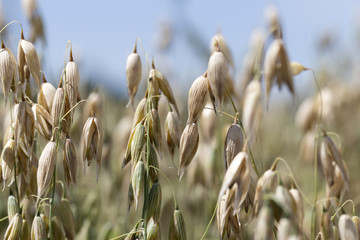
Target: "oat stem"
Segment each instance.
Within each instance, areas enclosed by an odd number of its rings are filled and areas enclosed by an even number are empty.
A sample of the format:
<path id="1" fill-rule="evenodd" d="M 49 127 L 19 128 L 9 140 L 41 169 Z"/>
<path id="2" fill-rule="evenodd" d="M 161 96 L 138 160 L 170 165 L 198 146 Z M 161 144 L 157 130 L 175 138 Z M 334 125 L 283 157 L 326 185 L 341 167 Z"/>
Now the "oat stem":
<path id="1" fill-rule="evenodd" d="M 349 199 L 343 203 L 337 210 L 333 216 L 331 218 L 332 222 L 333 221 L 335 217 L 342 208 L 349 202 L 353 203 L 352 204 L 352 206 L 353 216 L 357 215 L 356 214 L 354 202 L 350 199 Z"/>
<path id="2" fill-rule="evenodd" d="M 54 199 L 55 194 L 56 182 L 56 164 L 55 167 L 53 174 L 53 186 L 52 193 L 50 201 L 49 212 L 49 228 L 50 240 L 54 239 L 53 238 L 52 229 L 53 231 L 52 226 L 52 207 Z"/>
<path id="3" fill-rule="evenodd" d="M 1 219 L 0 218 L 0 223 L 5 220 L 8 219 L 8 216 L 5 217 Z"/>
<path id="4" fill-rule="evenodd" d="M 173 185 L 169 178 L 167 177 L 165 173 L 158 168 L 154 166 L 150 165 L 149 167 L 154 169 L 161 173 L 165 178 L 166 180 L 170 185 L 173 195 L 175 206 L 177 206 L 177 204 L 174 190 Z"/>
<path id="5" fill-rule="evenodd" d="M 207 226 L 203 235 L 202 236 L 201 240 L 203 240 L 205 237 L 207 233 L 214 218 L 218 207 L 218 202 L 215 207 L 211 218 Z"/>
<path id="6" fill-rule="evenodd" d="M 315 128 L 314 150 L 314 165 L 315 163 L 314 172 L 314 197 L 312 213 L 311 220 L 311 238 L 314 239 L 315 239 L 316 215 L 316 211 L 317 193 L 318 189 L 317 187 L 318 175 L 317 177 L 318 171 L 318 162 L 317 155 L 318 135 L 318 129 L 319 125 L 317 124 Z"/>
<path id="7" fill-rule="evenodd" d="M 128 235 L 137 233 L 146 232 L 142 230 L 137 230 L 139 231 L 133 231 L 135 232 L 132 231 L 128 233 L 123 234 L 110 239 L 111 240 L 116 240 L 121 238 L 124 237 L 128 236 Z"/>
<path id="8" fill-rule="evenodd" d="M 23 32 L 23 28 L 21 23 L 19 21 L 15 20 L 13 21 L 12 21 L 7 24 L 0 30 L 0 35 L 2 32 L 2 31 L 12 24 L 15 23 L 19 24 L 21 28 L 21 32 Z"/>

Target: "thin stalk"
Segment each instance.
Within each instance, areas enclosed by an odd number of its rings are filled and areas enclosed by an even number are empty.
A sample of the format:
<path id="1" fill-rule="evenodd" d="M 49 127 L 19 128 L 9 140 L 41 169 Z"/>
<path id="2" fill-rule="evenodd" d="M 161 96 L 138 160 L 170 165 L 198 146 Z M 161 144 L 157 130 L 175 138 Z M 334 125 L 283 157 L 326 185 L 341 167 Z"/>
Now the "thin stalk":
<path id="1" fill-rule="evenodd" d="M 169 178 L 167 177 L 165 173 L 158 168 L 154 166 L 150 165 L 149 167 L 154 169 L 161 173 L 165 178 L 166 180 L 170 185 L 172 192 L 175 205 L 176 207 L 177 205 L 177 204 L 174 190 L 173 185 Z"/>
<path id="2" fill-rule="evenodd" d="M 211 225 L 211 223 L 212 223 L 216 213 L 218 206 L 218 202 L 215 207 L 211 218 L 206 228 L 204 233 L 201 238 L 201 240 L 203 240 L 205 237 Z"/>
<path id="3" fill-rule="evenodd" d="M 349 199 L 343 203 L 337 210 L 333 216 L 331 218 L 332 222 L 336 216 L 341 209 L 349 202 L 353 203 L 352 204 L 352 208 L 353 214 L 354 217 L 356 215 L 354 202 L 350 199 Z"/>
<path id="4" fill-rule="evenodd" d="M 317 131 L 318 127 L 318 125 L 317 123 L 315 130 L 314 150 L 314 159 L 315 163 L 314 172 L 314 197 L 312 213 L 311 220 L 311 238 L 314 239 L 315 239 L 316 217 L 316 211 L 317 193 L 318 189 L 317 187 L 318 175 L 317 177 L 318 171 L 317 151 L 318 139 L 318 135 Z"/>
<path id="5" fill-rule="evenodd" d="M 123 237 L 125 237 L 131 234 L 134 234 L 144 232 L 141 230 L 137 230 L 139 231 L 132 231 L 128 233 L 123 234 L 110 239 L 111 240 L 115 240 L 119 239 Z M 145 233 L 145 230 L 144 231 Z"/>
<path id="6" fill-rule="evenodd" d="M 8 219 L 8 216 L 5 217 L 1 219 L 0 218 L 0 223 L 5 220 Z"/>
<path id="7" fill-rule="evenodd" d="M 56 184 L 56 165 L 53 173 L 53 186 L 52 193 L 50 201 L 49 212 L 49 226 L 50 240 L 54 239 L 53 238 L 52 229 L 53 231 L 52 226 L 52 208 L 55 194 Z"/>
<path id="8" fill-rule="evenodd" d="M 12 21 L 7 24 L 0 30 L 0 35 L 4 29 L 5 29 L 10 25 L 14 23 L 18 23 L 19 24 L 21 28 L 21 32 L 23 32 L 23 28 L 21 23 L 19 21 L 15 20 L 13 21 Z"/>

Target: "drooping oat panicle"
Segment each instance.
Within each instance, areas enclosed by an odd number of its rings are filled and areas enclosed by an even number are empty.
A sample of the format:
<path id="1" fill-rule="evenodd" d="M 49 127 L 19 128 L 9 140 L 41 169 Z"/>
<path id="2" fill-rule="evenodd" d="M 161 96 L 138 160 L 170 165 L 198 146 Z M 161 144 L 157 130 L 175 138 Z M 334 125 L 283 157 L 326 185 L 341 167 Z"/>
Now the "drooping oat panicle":
<path id="1" fill-rule="evenodd" d="M 16 116 L 14 128 L 15 129 L 15 133 L 14 133 L 16 145 L 18 146 L 22 143 L 23 143 L 27 151 L 31 153 L 34 139 L 34 133 L 35 127 L 34 116 L 33 112 L 29 103 L 23 100 L 19 103 L 15 116 Z"/>
<path id="2" fill-rule="evenodd" d="M 37 87 L 40 88 L 41 82 L 41 74 L 40 69 L 41 71 L 40 63 L 36 50 L 33 44 L 30 42 L 24 39 L 23 32 L 21 34 L 21 38 L 18 45 L 18 61 L 20 73 L 20 77 L 22 80 L 25 76 L 24 75 L 24 65 L 27 64 L 29 68 L 31 74 L 36 83 Z"/>
<path id="3" fill-rule="evenodd" d="M 147 221 L 151 220 L 149 219 L 151 218 L 155 220 L 155 221 L 159 221 L 160 215 L 161 205 L 162 197 L 162 193 L 161 189 L 160 184 L 161 183 L 157 182 L 152 185 L 152 186 L 149 193 L 149 200 L 147 208 L 147 217 L 148 217 Z"/>
<path id="4" fill-rule="evenodd" d="M 61 214 L 61 218 L 67 239 L 75 239 L 75 221 L 73 213 L 70 207 L 70 203 L 69 203 L 68 199 L 62 198 L 60 204 Z"/>
<path id="5" fill-rule="evenodd" d="M 19 211 L 18 205 L 16 200 L 14 196 L 12 195 L 11 194 L 8 198 L 7 205 L 8 218 L 9 222 L 10 223 L 13 218 Z"/>
<path id="6" fill-rule="evenodd" d="M 226 79 L 228 75 L 228 63 L 224 55 L 220 50 L 217 41 L 214 41 L 215 49 L 215 50 L 209 58 L 207 74 L 210 84 L 211 90 L 215 97 L 215 101 L 218 106 L 221 107 L 224 99 L 224 94 L 226 83 Z"/>
<path id="7" fill-rule="evenodd" d="M 79 71 L 77 66 L 75 62 L 73 61 L 72 48 L 70 50 L 70 54 L 69 61 L 65 69 L 66 74 L 65 75 L 65 86 L 66 94 L 68 98 L 71 109 L 77 102 L 77 100 L 79 95 L 79 91 L 78 91 L 80 80 Z"/>
<path id="8" fill-rule="evenodd" d="M 43 82 L 41 85 L 37 98 L 38 104 L 39 104 L 44 108 L 48 111 L 47 112 L 51 114 L 54 96 L 56 91 L 55 87 L 50 83 L 46 81 L 44 74 L 43 76 Z"/>
<path id="9" fill-rule="evenodd" d="M 56 164 L 57 154 L 56 143 L 53 141 L 49 141 L 46 145 L 41 154 L 39 160 L 37 174 L 37 186 L 38 190 L 37 192 L 38 200 L 40 199 L 45 192 L 49 186 L 53 175 Z"/>
<path id="10" fill-rule="evenodd" d="M 359 238 L 359 236 L 355 225 L 353 221 L 352 220 L 351 216 L 346 214 L 342 214 L 339 219 L 338 223 L 338 227 L 340 236 L 340 239 L 353 240 L 358 240 Z"/>
<path id="11" fill-rule="evenodd" d="M 132 129 L 134 129 L 136 125 L 144 119 L 146 112 L 146 107 L 147 99 L 145 96 L 139 103 L 136 108 L 133 119 L 133 122 Z"/>
<path id="12" fill-rule="evenodd" d="M 21 238 L 23 240 L 31 240 L 31 232 L 30 227 L 26 219 L 23 219 L 22 222 Z"/>
<path id="13" fill-rule="evenodd" d="M 33 111 L 35 123 L 35 127 L 39 134 L 43 136 L 45 139 L 49 141 L 51 139 L 52 133 L 52 125 L 53 121 L 51 116 L 46 109 L 44 109 L 41 105 L 37 104 L 34 104 L 32 107 L 32 111 Z"/>
<path id="14" fill-rule="evenodd" d="M 274 219 L 274 215 L 272 209 L 269 205 L 268 203 L 262 207 L 258 217 L 256 228 L 254 232 L 254 240 L 270 240 L 274 239 L 273 235 Z"/>
<path id="15" fill-rule="evenodd" d="M 166 97 L 168 101 L 174 108 L 177 114 L 179 115 L 179 109 L 178 109 L 174 95 L 170 85 L 167 79 L 161 72 L 156 70 L 156 74 L 155 75 L 159 85 L 159 87 L 161 91 Z"/>
<path id="16" fill-rule="evenodd" d="M 273 5 L 269 5 L 265 10 L 265 18 L 267 22 L 269 29 L 275 38 L 279 38 L 281 39 L 283 37 L 282 28 L 280 23 L 279 16 L 277 8 Z"/>
<path id="17" fill-rule="evenodd" d="M 291 72 L 293 76 L 297 75 L 306 70 L 308 70 L 308 68 L 304 67 L 301 63 L 297 62 L 290 62 L 290 64 Z"/>
<path id="18" fill-rule="evenodd" d="M 211 109 L 211 104 L 207 103 L 200 117 L 199 124 L 200 130 L 203 141 L 208 143 L 215 140 L 215 135 L 217 127 L 217 118 L 215 112 Z"/>
<path id="19" fill-rule="evenodd" d="M 14 140 L 13 139 L 9 139 L 6 144 L 3 148 L 1 154 L 1 164 L 2 170 L 1 175 L 2 173 L 2 179 L 4 183 L 4 188 L 9 184 L 9 180 L 10 181 L 13 168 L 14 168 L 15 154 L 16 145 Z"/>
<path id="20" fill-rule="evenodd" d="M 260 123 L 262 116 L 261 92 L 261 88 L 260 81 L 256 80 L 253 80 L 248 86 L 246 90 L 244 95 L 242 115 L 242 122 L 245 130 L 249 139 L 252 141 L 260 124 Z"/>
<path id="21" fill-rule="evenodd" d="M 235 157 L 243 148 L 244 144 L 244 140 L 242 131 L 239 125 L 240 124 L 235 123 L 233 124 L 232 124 L 228 130 L 225 140 L 224 149 L 224 154 L 225 168 L 227 169 L 230 165 L 232 161 Z"/>
<path id="22" fill-rule="evenodd" d="M 62 84 L 62 80 L 60 80 L 60 82 L 53 99 L 52 110 L 51 109 L 52 124 L 53 128 L 59 127 L 60 121 L 61 120 L 61 130 L 65 133 L 68 133 L 69 130 L 71 125 L 72 120 L 72 116 L 71 114 L 67 114 L 63 120 L 62 119 L 65 114 L 70 110 L 70 105 L 69 100 L 66 94 Z"/>
<path id="23" fill-rule="evenodd" d="M 65 179 L 66 184 L 67 183 L 68 187 L 70 183 L 73 183 L 75 186 L 76 184 L 77 162 L 77 155 L 75 147 L 73 142 L 69 136 L 65 140 L 64 152 L 63 163 Z"/>
<path id="24" fill-rule="evenodd" d="M 315 125 L 319 118 L 319 115 L 317 110 L 317 106 L 315 100 L 311 98 L 308 98 L 303 101 L 299 107 L 295 117 L 295 122 L 298 127 L 305 132 L 308 132 L 313 129 Z"/>
<path id="25" fill-rule="evenodd" d="M 6 48 L 2 40 L 1 42 L 0 57 L 0 86 L 4 95 L 5 104 L 6 102 L 7 104 L 8 95 L 10 91 L 10 88 L 13 82 L 17 82 L 13 80 L 15 80 L 17 76 L 16 72 L 17 72 L 16 62 L 14 57 L 8 48 Z"/>
<path id="26" fill-rule="evenodd" d="M 144 179 L 145 169 L 144 164 L 142 161 L 138 161 L 135 166 L 133 173 L 132 172 L 131 182 L 133 189 L 134 198 L 135 202 L 135 209 L 137 209 L 140 194 L 144 186 Z"/>
<path id="27" fill-rule="evenodd" d="M 39 211 L 34 218 L 33 223 L 32 221 L 31 236 L 31 240 L 45 240 L 47 239 L 46 226 L 42 219 L 41 219 Z"/>
<path id="28" fill-rule="evenodd" d="M 161 238 L 160 223 L 155 221 L 153 218 L 151 218 L 148 223 L 147 228 L 147 239 L 152 240 L 160 240 Z"/>
<path id="29" fill-rule="evenodd" d="M 53 235 L 53 239 L 59 239 L 57 240 L 65 239 L 66 235 L 64 229 L 63 223 L 59 220 L 57 216 L 53 216 L 51 220 Z M 67 224 L 66 222 L 65 224 Z"/>
<path id="30" fill-rule="evenodd" d="M 282 86 L 285 83 L 293 96 L 294 94 L 294 87 L 292 75 L 292 71 L 290 67 L 290 64 L 287 52 L 283 42 L 281 39 L 275 39 L 269 47 L 266 53 L 264 61 L 264 74 L 266 86 L 265 97 L 266 105 L 268 105 L 269 97 L 271 89 L 276 80 L 280 90 Z"/>
<path id="31" fill-rule="evenodd" d="M 326 239 L 335 239 L 334 236 L 333 227 L 333 223 L 331 220 L 331 216 L 329 212 L 329 209 L 323 209 L 323 211 L 321 219 L 321 232 L 325 240 Z"/>
<path id="32" fill-rule="evenodd" d="M 180 126 L 181 128 L 181 123 L 180 119 L 176 113 L 172 111 L 169 111 L 166 118 L 165 123 L 165 133 L 167 145 L 172 159 L 173 159 L 175 148 L 179 148 L 180 142 L 181 133 Z"/>
<path id="33" fill-rule="evenodd" d="M 96 160 L 97 166 L 97 180 L 98 178 L 101 167 L 102 148 L 103 140 L 103 135 L 100 123 L 97 117 L 92 116 L 88 118 L 84 125 L 83 130 L 82 136 L 83 150 L 83 154 L 82 154 L 84 165 L 84 172 L 86 167 L 85 161 L 86 162 L 89 167 L 93 160 Z"/>
<path id="34" fill-rule="evenodd" d="M 234 203 L 234 209 L 238 209 L 241 205 L 245 199 L 249 190 L 250 182 L 250 169 L 248 157 L 246 152 L 239 152 L 235 157 L 227 169 L 219 192 L 218 201 L 220 201 L 222 197 L 225 193 L 227 189 L 231 189 L 234 184 L 238 184 L 237 185 L 236 193 Z"/>
<path id="35" fill-rule="evenodd" d="M 322 144 L 322 148 L 324 148 L 324 155 L 322 154 L 324 158 L 328 158 L 327 162 L 328 161 L 332 163 L 334 163 L 333 162 L 337 164 L 342 174 L 346 184 L 348 185 L 348 175 L 346 171 L 346 166 L 344 161 L 343 160 L 339 150 L 336 146 L 335 144 L 329 136 L 324 131 L 324 138 Z"/>
<path id="36" fill-rule="evenodd" d="M 135 46 L 133 52 L 128 56 L 126 66 L 127 88 L 128 86 L 129 101 L 127 105 L 128 108 L 131 104 L 133 107 L 134 98 L 137 92 L 138 87 L 141 79 L 142 73 L 142 66 L 140 57 L 138 53 L 137 52 L 137 46 L 135 42 Z"/>
<path id="37" fill-rule="evenodd" d="M 157 153 L 155 147 L 151 144 L 150 143 L 149 160 L 149 176 L 152 182 L 154 183 L 158 182 L 158 170 L 154 168 L 159 168 L 158 158 Z M 145 148 L 146 152 L 147 155 L 147 148 Z"/>
<path id="38" fill-rule="evenodd" d="M 225 39 L 221 33 L 218 33 L 212 38 L 210 46 L 211 52 L 212 53 L 216 51 L 215 42 L 217 44 L 220 51 L 220 53 L 221 51 L 230 65 L 234 70 L 234 64 L 232 55 L 227 43 Z"/>
<path id="39" fill-rule="evenodd" d="M 297 223 L 298 227 L 299 230 L 302 231 L 304 216 L 304 206 L 302 197 L 298 189 L 293 188 L 289 190 L 289 192 L 295 203 L 296 207 L 296 211 L 294 212 L 295 218 L 295 222 Z"/>
<path id="40" fill-rule="evenodd" d="M 133 163 L 135 164 L 140 160 L 143 148 L 145 144 L 146 140 L 145 133 L 146 131 L 144 125 L 140 124 L 138 124 L 134 130 L 134 134 L 131 143 L 131 158 Z"/>
<path id="41" fill-rule="evenodd" d="M 360 218 L 357 216 L 353 216 L 352 219 L 354 223 L 354 226 L 355 224 L 357 231 L 359 237 L 360 235 Z"/>
<path id="42" fill-rule="evenodd" d="M 170 221 L 169 239 L 184 240 L 186 240 L 186 233 L 185 226 L 185 222 L 183 218 L 182 214 L 177 205 Z"/>
<path id="43" fill-rule="evenodd" d="M 8 226 L 4 235 L 4 240 L 19 240 L 21 236 L 22 226 L 22 219 L 21 212 L 23 211 L 19 210 L 21 211 L 17 213 L 16 214 L 12 219 Z"/>
<path id="44" fill-rule="evenodd" d="M 204 74 L 204 75 L 197 78 L 193 83 L 189 91 L 188 96 L 188 119 L 187 124 L 191 124 L 197 121 L 201 114 L 205 106 L 208 89 L 207 77 L 207 73 Z"/>
<path id="45" fill-rule="evenodd" d="M 182 134 L 180 141 L 180 149 L 179 147 L 180 154 L 179 167 L 178 174 L 180 178 L 181 179 L 187 167 L 191 162 L 197 150 L 199 143 L 199 135 L 197 123 L 191 123 L 193 124 L 188 124 L 185 128 Z"/>

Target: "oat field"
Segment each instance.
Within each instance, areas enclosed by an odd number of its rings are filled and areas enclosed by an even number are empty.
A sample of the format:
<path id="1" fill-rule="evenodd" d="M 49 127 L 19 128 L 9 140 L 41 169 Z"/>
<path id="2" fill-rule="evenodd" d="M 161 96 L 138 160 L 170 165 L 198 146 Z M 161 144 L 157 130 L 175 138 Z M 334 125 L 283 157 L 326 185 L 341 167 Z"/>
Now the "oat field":
<path id="1" fill-rule="evenodd" d="M 126 97 L 109 94 L 99 81 L 95 88 L 81 76 L 81 63 L 74 51 L 78 46 L 70 40 L 63 43 L 64 51 L 62 71 L 55 79 L 48 79 L 49 73 L 42 68 L 44 61 L 41 45 L 46 39 L 42 17 L 36 9 L 36 0 L 21 0 L 30 30 L 23 28 L 23 23 L 16 20 L 1 22 L 0 79 L 0 131 L 1 143 L 0 188 L 0 238 L 33 240 L 54 239 L 113 239 L 177 240 L 190 239 L 300 239 L 327 239 L 360 240 L 360 127 L 360 81 L 357 60 L 331 57 L 323 65 L 307 66 L 292 58 L 284 36 L 287 32 L 281 13 L 273 5 L 264 9 L 265 29 L 254 29 L 241 67 L 235 64 L 234 55 L 224 35 L 217 31 L 204 47 L 209 50 L 203 74 L 193 77 L 191 86 L 184 92 L 174 87 L 174 82 L 165 74 L 156 54 L 138 38 L 125 40 L 133 43 L 124 65 L 118 67 L 126 70 Z M 318 46 L 320 56 L 336 50 L 330 38 L 325 36 Z M 296 82 L 301 74 L 310 80 L 300 88 Z M 16 35 L 7 33 L 9 28 L 15 29 Z"/>

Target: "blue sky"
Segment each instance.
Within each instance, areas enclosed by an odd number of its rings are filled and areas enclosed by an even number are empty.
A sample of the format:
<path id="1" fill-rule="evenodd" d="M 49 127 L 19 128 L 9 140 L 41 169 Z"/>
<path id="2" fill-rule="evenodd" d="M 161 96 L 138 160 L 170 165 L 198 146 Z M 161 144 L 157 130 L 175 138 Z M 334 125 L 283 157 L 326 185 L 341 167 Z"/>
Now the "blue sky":
<path id="1" fill-rule="evenodd" d="M 44 19 L 46 35 L 48 44 L 44 53 L 45 59 L 44 70 L 50 81 L 57 82 L 63 63 L 67 40 L 72 40 L 75 60 L 80 60 L 81 76 L 92 78 L 100 86 L 107 85 L 126 96 L 125 65 L 127 56 L 132 50 L 135 39 L 140 36 L 145 51 L 153 53 L 157 67 L 167 73 L 170 82 L 175 88 L 181 87 L 187 90 L 194 79 L 205 71 L 207 62 L 198 56 L 197 49 L 190 47 L 185 34 L 185 26 L 190 26 L 202 40 L 207 48 L 212 37 L 219 29 L 226 39 L 232 51 L 237 71 L 241 69 L 242 59 L 247 49 L 249 38 L 253 29 L 257 27 L 265 28 L 264 9 L 270 4 L 275 5 L 278 9 L 282 23 L 285 37 L 285 41 L 291 60 L 295 60 L 312 67 L 315 63 L 315 42 L 324 31 L 335 31 L 342 45 L 346 46 L 351 45 L 359 18 L 360 2 L 353 0 L 345 1 L 323 0 L 314 1 L 310 0 L 292 1 L 226 1 L 186 0 L 122 1 L 64 0 L 60 1 L 38 0 L 39 9 Z M 160 22 L 169 21 L 175 29 L 173 45 L 165 54 L 161 54 L 155 47 L 154 41 Z M 29 30 L 19 0 L 2 0 L 6 21 L 18 20 L 25 24 L 25 37 Z M 12 39 L 17 39 L 18 27 L 11 27 Z M 146 67 L 144 54 L 140 51 L 143 61 L 143 66 Z"/>

